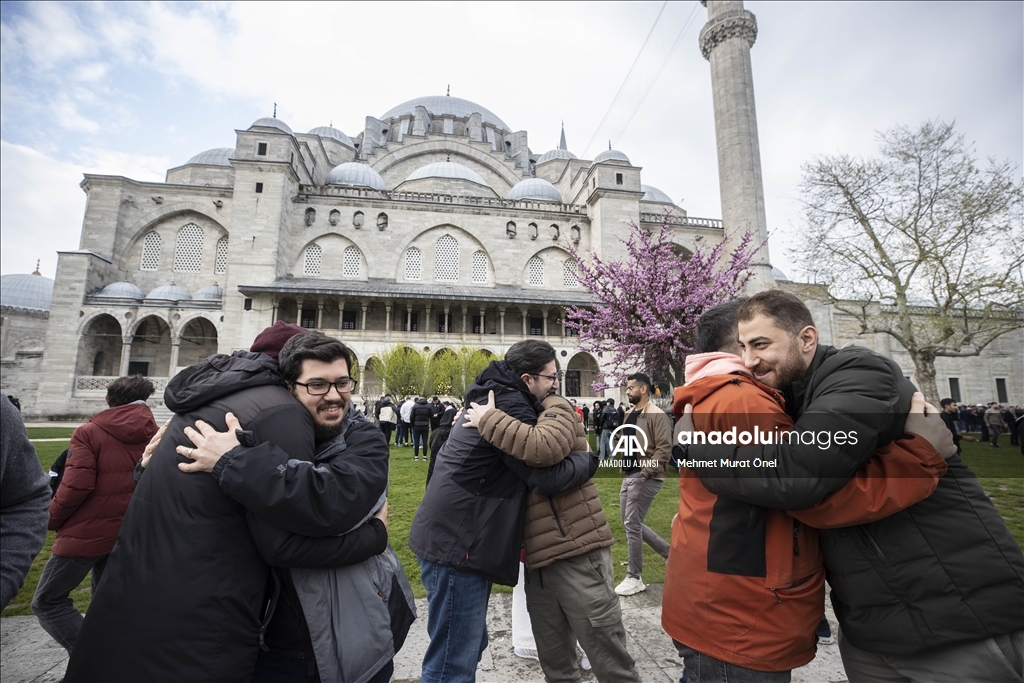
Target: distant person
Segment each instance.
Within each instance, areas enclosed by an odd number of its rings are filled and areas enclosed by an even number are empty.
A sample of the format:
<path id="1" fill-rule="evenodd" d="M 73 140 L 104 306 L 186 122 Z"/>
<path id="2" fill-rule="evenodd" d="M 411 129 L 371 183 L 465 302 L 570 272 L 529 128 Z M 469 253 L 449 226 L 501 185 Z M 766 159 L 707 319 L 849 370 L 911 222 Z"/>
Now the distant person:
<path id="1" fill-rule="evenodd" d="M 441 417 L 445 410 L 445 406 L 441 401 L 438 396 L 433 396 L 430 403 L 431 414 L 430 427 L 431 431 L 438 429 Z"/>
<path id="2" fill-rule="evenodd" d="M 4 608 L 19 591 L 35 557 L 45 542 L 50 498 L 49 478 L 42 469 L 34 447 L 28 439 L 19 411 L 9 400 L 0 400 L 0 490 L 0 609 Z"/>
<path id="3" fill-rule="evenodd" d="M 959 410 L 956 402 L 950 398 L 945 398 L 940 401 L 940 417 L 945 425 L 952 435 L 953 440 L 957 450 L 957 455 L 961 455 L 961 441 L 975 442 L 975 438 L 962 433 L 959 418 Z"/>
<path id="4" fill-rule="evenodd" d="M 611 457 L 611 452 L 610 437 L 612 432 L 622 424 L 622 418 L 619 412 L 615 407 L 615 403 L 614 399 L 607 399 L 604 406 L 601 411 L 601 429 L 599 447 L 599 456 L 601 460 Z"/>
<path id="5" fill-rule="evenodd" d="M 408 396 L 399 409 L 399 420 L 397 440 L 401 446 L 411 446 L 411 428 L 412 410 L 415 404 L 414 396 Z"/>
<path id="6" fill-rule="evenodd" d="M 391 437 L 398 421 L 398 410 L 396 406 L 389 395 L 385 395 L 381 400 L 378 415 L 378 423 L 387 443 L 391 444 Z M 395 445 L 397 445 L 397 435 L 396 437 Z"/>
<path id="7" fill-rule="evenodd" d="M 414 454 L 414 461 L 418 461 L 420 450 L 423 450 L 424 461 L 428 461 L 428 439 L 433 411 L 425 397 L 419 397 L 415 402 L 410 414 L 410 421 Z"/>
<path id="8" fill-rule="evenodd" d="M 91 571 L 92 594 L 96 593 L 109 554 L 115 543 L 124 516 L 136 487 L 133 474 L 147 444 L 159 429 L 146 402 L 156 388 L 146 377 L 136 375 L 116 379 L 109 384 L 105 398 L 108 408 L 95 415 L 85 424 L 77 428 L 71 437 L 70 452 L 59 487 L 49 506 L 49 529 L 57 532 L 51 556 L 44 567 L 32 601 L 32 609 L 44 630 L 70 654 L 84 620 L 69 595 Z"/>
<path id="9" fill-rule="evenodd" d="M 437 429 L 432 432 L 430 439 L 430 458 L 428 466 L 426 481 L 428 485 L 435 466 L 437 455 L 448 439 L 452 428 L 457 411 L 451 402 L 444 401 L 444 410 L 439 420 L 439 425 Z"/>
<path id="10" fill-rule="evenodd" d="M 1003 430 L 1005 430 L 1007 426 L 1003 418 L 1003 413 L 998 403 L 992 401 L 984 414 L 984 420 L 991 436 L 991 447 L 999 447 L 998 439 Z"/>

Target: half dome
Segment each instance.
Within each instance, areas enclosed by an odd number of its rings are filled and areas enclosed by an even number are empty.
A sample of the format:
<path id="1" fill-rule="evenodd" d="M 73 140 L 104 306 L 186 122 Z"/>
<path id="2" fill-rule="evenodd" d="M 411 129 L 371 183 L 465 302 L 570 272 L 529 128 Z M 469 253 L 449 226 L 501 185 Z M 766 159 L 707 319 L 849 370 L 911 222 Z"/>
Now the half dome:
<path id="1" fill-rule="evenodd" d="M 216 284 L 200 289 L 192 300 L 211 301 L 221 301 L 223 298 L 223 290 L 219 285 Z"/>
<path id="2" fill-rule="evenodd" d="M 645 194 L 641 197 L 641 202 L 659 203 L 675 205 L 674 203 L 668 195 L 656 187 L 648 185 L 641 185 L 641 189 Z"/>
<path id="3" fill-rule="evenodd" d="M 250 129 L 254 127 L 259 127 L 276 128 L 290 135 L 294 134 L 292 130 L 286 123 L 275 117 L 264 117 L 257 120 L 251 124 Z"/>
<path id="4" fill-rule="evenodd" d="M 413 171 L 405 180 L 409 181 L 430 178 L 440 178 L 466 180 L 484 186 L 488 186 L 485 180 L 473 169 L 458 163 L 447 161 L 441 161 L 428 164 Z"/>
<path id="5" fill-rule="evenodd" d="M 140 300 L 146 298 L 143 290 L 134 284 L 122 281 L 109 284 L 103 288 L 103 290 L 94 296 L 98 298 L 110 298 Z"/>
<path id="6" fill-rule="evenodd" d="M 200 153 L 190 158 L 187 164 L 194 164 L 224 166 L 230 166 L 230 158 L 234 152 L 234 148 L 213 148 Z"/>
<path id="7" fill-rule="evenodd" d="M 0 277 L 0 306 L 42 311 L 50 311 L 54 281 L 41 275 L 31 274 L 11 274 Z"/>
<path id="8" fill-rule="evenodd" d="M 508 193 L 507 198 L 511 200 L 534 200 L 538 201 L 562 203 L 562 198 L 556 187 L 548 181 L 540 178 L 527 178 L 517 183 Z"/>
<path id="9" fill-rule="evenodd" d="M 347 135 L 340 130 L 330 126 L 321 126 L 310 130 L 307 134 L 317 135 L 322 138 L 326 138 L 333 139 L 350 148 L 355 149 L 354 143 Z"/>
<path id="10" fill-rule="evenodd" d="M 157 287 L 150 292 L 146 297 L 147 300 L 162 301 L 190 301 L 192 297 L 189 292 L 185 289 L 176 285 L 171 284 Z"/>
<path id="11" fill-rule="evenodd" d="M 366 164 L 358 162 L 346 162 L 337 166 L 328 173 L 325 184 L 330 185 L 337 185 L 353 187 L 363 187 L 382 191 L 387 189 L 382 177 L 373 168 Z"/>
<path id="12" fill-rule="evenodd" d="M 597 155 L 594 159 L 594 163 L 598 163 L 608 161 L 612 161 L 623 162 L 628 165 L 630 162 L 627 156 L 622 152 L 612 149 L 608 149 Z"/>
<path id="13" fill-rule="evenodd" d="M 415 114 L 415 109 L 419 106 L 423 106 L 427 112 L 436 117 L 447 115 L 457 118 L 468 118 L 474 113 L 479 113 L 483 122 L 505 131 L 511 130 L 501 119 L 488 109 L 471 101 L 456 97 L 446 96 L 427 96 L 413 99 L 396 106 L 381 116 L 381 120 L 387 120 Z"/>
<path id="14" fill-rule="evenodd" d="M 539 157 L 536 163 L 541 164 L 551 160 L 559 159 L 566 160 L 570 160 L 577 159 L 577 156 L 565 149 L 554 149 L 546 152 Z"/>

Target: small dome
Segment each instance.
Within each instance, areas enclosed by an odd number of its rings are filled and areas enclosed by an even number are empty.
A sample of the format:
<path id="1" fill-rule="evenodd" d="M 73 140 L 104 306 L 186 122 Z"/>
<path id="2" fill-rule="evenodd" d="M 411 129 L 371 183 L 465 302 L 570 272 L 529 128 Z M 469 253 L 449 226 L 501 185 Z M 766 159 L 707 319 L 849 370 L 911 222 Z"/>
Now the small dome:
<path id="1" fill-rule="evenodd" d="M 223 299 L 223 290 L 219 285 L 216 284 L 200 289 L 193 298 L 193 300 L 215 301 L 219 301 Z"/>
<path id="2" fill-rule="evenodd" d="M 310 130 L 308 134 L 317 135 L 322 138 L 328 138 L 333 139 L 350 148 L 355 149 L 354 143 L 347 135 L 340 130 L 330 126 L 321 126 Z"/>
<path id="3" fill-rule="evenodd" d="M 548 181 L 540 178 L 529 178 L 521 181 L 511 188 L 508 194 L 507 198 L 513 200 L 532 200 L 562 203 L 562 198 L 556 187 Z"/>
<path id="4" fill-rule="evenodd" d="M 480 113 L 482 122 L 490 124 L 501 130 L 512 131 L 502 120 L 489 110 L 471 101 L 456 97 L 446 96 L 428 96 L 413 99 L 396 106 L 381 116 L 381 120 L 388 120 L 400 117 L 404 115 L 415 115 L 415 111 L 418 106 L 423 106 L 429 114 L 435 117 L 447 115 L 457 118 L 468 118 L 474 113 Z"/>
<path id="5" fill-rule="evenodd" d="M 642 202 L 646 202 L 670 204 L 674 205 L 674 203 L 669 196 L 658 188 L 648 185 L 641 185 L 641 190 L 645 193 L 641 199 Z"/>
<path id="6" fill-rule="evenodd" d="M 630 162 L 627 156 L 621 152 L 611 149 L 609 149 L 602 152 L 595 157 L 594 163 L 598 163 L 606 161 L 612 161 L 623 162 L 629 166 Z"/>
<path id="7" fill-rule="evenodd" d="M 186 164 L 194 164 L 224 166 L 230 166 L 230 158 L 234 152 L 234 148 L 214 148 L 200 153 L 192 157 Z"/>
<path id="8" fill-rule="evenodd" d="M 99 293 L 94 296 L 104 298 L 120 298 L 137 300 L 141 300 L 145 298 L 144 292 L 137 286 L 128 282 L 116 282 L 108 285 Z"/>
<path id="9" fill-rule="evenodd" d="M 409 181 L 430 178 L 442 178 L 466 180 L 480 185 L 487 186 L 486 181 L 475 171 L 468 167 L 458 163 L 447 161 L 441 161 L 428 164 L 413 171 L 405 180 Z"/>
<path id="10" fill-rule="evenodd" d="M 773 265 L 772 269 L 772 275 L 774 279 L 784 281 L 790 281 L 787 275 L 780 269 L 774 266 Z M 926 302 L 926 306 L 931 302 Z"/>
<path id="11" fill-rule="evenodd" d="M 12 274 L 0 277 L 0 306 L 43 311 L 50 311 L 54 280 L 37 274 Z"/>
<path id="12" fill-rule="evenodd" d="M 172 284 L 160 286 L 151 291 L 146 297 L 147 300 L 176 301 L 188 301 L 192 299 L 190 293 L 185 289 Z"/>
<path id="13" fill-rule="evenodd" d="M 274 117 L 264 117 L 255 121 L 249 128 L 258 127 L 276 128 L 292 136 L 293 132 L 292 129 L 284 122 Z"/>
<path id="14" fill-rule="evenodd" d="M 536 163 L 541 164 L 551 160 L 558 159 L 570 160 L 577 159 L 576 155 L 564 149 L 554 149 L 546 152 L 539 157 Z"/>
<path id="15" fill-rule="evenodd" d="M 364 187 L 376 190 L 386 190 L 386 186 L 381 176 L 373 168 L 366 164 L 358 162 L 346 162 L 337 166 L 328 173 L 325 184 L 330 185 L 338 185 L 354 187 Z"/>

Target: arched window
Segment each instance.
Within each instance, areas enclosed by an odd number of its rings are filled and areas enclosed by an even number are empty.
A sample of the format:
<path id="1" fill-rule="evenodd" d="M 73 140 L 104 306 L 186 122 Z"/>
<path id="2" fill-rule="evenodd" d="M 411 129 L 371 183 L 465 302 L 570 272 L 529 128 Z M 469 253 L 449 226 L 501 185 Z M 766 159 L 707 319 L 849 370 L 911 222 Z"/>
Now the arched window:
<path id="1" fill-rule="evenodd" d="M 435 280 L 445 282 L 457 282 L 459 278 L 459 252 L 458 243 L 454 237 L 446 234 L 437 240 L 435 251 Z"/>
<path id="2" fill-rule="evenodd" d="M 580 285 L 578 271 L 578 262 L 572 258 L 568 258 L 563 263 L 563 286 L 567 288 L 578 288 Z"/>
<path id="3" fill-rule="evenodd" d="M 201 228 L 192 222 L 182 227 L 178 232 L 174 263 L 174 272 L 199 272 L 201 268 L 203 244 L 203 232 Z"/>
<path id="4" fill-rule="evenodd" d="M 307 276 L 321 276 L 322 254 L 322 249 L 318 244 L 314 243 L 307 246 L 304 252 L 304 257 L 303 274 Z"/>
<path id="5" fill-rule="evenodd" d="M 361 276 L 361 255 L 359 249 L 354 246 L 348 246 L 343 253 L 343 276 L 355 278 Z"/>
<path id="6" fill-rule="evenodd" d="M 222 274 L 226 273 L 228 250 L 228 237 L 224 236 L 216 243 L 215 262 L 215 274 Z"/>
<path id="7" fill-rule="evenodd" d="M 422 254 L 419 248 L 411 247 L 406 251 L 405 258 L 405 279 L 411 281 L 416 281 L 421 279 L 422 275 Z"/>
<path id="8" fill-rule="evenodd" d="M 487 264 L 488 259 L 484 251 L 476 251 L 472 257 L 472 282 L 475 284 L 483 284 L 487 282 L 487 273 L 488 269 Z"/>
<path id="9" fill-rule="evenodd" d="M 528 281 L 530 285 L 544 285 L 544 265 L 543 261 L 540 257 L 536 256 L 529 260 L 528 265 Z"/>
<path id="10" fill-rule="evenodd" d="M 140 270 L 153 271 L 158 270 L 162 240 L 159 234 L 154 231 L 148 233 L 143 240 L 143 247 Z"/>

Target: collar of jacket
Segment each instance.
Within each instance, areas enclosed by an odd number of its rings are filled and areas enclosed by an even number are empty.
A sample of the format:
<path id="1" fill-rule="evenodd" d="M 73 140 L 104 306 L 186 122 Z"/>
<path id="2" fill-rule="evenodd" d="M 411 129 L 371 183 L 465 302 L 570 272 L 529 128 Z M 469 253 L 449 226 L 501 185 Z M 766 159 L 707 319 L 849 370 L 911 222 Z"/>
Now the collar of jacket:
<path id="1" fill-rule="evenodd" d="M 811 384 L 815 374 L 827 358 L 833 355 L 838 350 L 834 347 L 820 344 L 816 349 L 815 354 L 803 378 L 792 383 L 782 391 L 785 398 L 785 408 L 788 414 L 795 419 L 803 412 L 807 389 Z"/>

